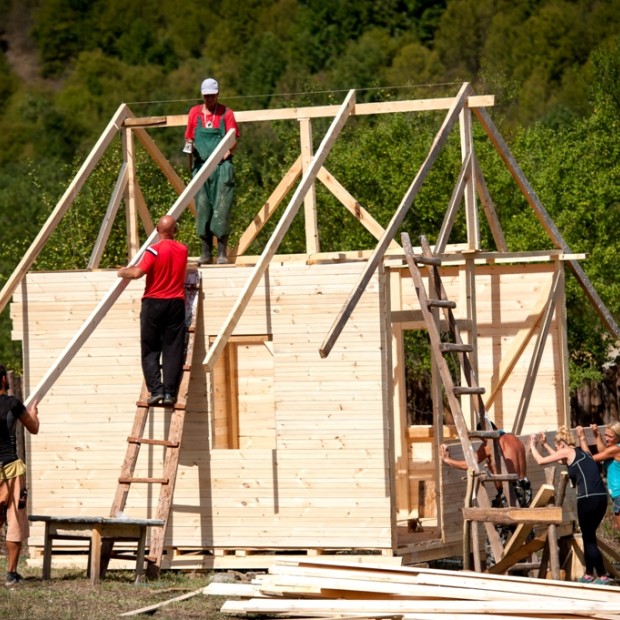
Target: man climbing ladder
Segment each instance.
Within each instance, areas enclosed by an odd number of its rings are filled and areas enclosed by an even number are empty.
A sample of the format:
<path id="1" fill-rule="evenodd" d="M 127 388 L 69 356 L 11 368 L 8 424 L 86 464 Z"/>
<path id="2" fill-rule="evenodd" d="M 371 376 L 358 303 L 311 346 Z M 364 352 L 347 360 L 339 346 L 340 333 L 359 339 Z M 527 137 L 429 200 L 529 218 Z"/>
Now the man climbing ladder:
<path id="1" fill-rule="evenodd" d="M 185 277 L 188 253 L 187 246 L 175 240 L 177 225 L 173 217 L 165 214 L 158 222 L 157 229 L 160 240 L 147 248 L 138 264 L 118 269 L 118 277 L 133 279 L 141 278 L 146 274 L 146 284 L 140 314 L 142 367 L 145 381 L 150 395 L 147 401 L 149 405 L 163 404 L 171 407 L 175 402 L 183 359 L 185 340 Z"/>

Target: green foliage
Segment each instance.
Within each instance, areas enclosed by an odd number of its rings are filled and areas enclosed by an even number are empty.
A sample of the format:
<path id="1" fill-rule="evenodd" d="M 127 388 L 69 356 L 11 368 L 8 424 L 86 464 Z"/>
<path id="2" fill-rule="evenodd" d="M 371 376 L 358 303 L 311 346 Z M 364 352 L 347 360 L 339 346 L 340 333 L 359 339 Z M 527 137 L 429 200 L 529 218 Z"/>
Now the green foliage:
<path id="1" fill-rule="evenodd" d="M 39 232 L 47 215 L 41 208 L 41 183 L 47 186 L 55 184 L 55 172 L 48 169 L 38 170 L 31 162 L 27 170 L 17 164 L 10 162 L 0 168 L 0 226 L 5 233 L 4 241 L 0 246 L 0 286 L 4 286 L 28 248 Z M 12 324 L 10 317 L 10 306 L 8 305 L 0 314 L 0 360 L 10 368 L 19 372 L 22 366 L 21 343 L 10 339 Z M 65 191 L 61 186 L 58 182 L 58 191 Z M 61 175 L 56 177 L 61 181 Z"/>
<path id="2" fill-rule="evenodd" d="M 120 151 L 116 149 L 108 151 L 99 163 L 48 241 L 35 264 L 35 268 L 41 270 L 57 270 L 61 265 L 63 269 L 79 270 L 87 267 L 108 207 L 109 200 L 121 167 Z M 137 149 L 136 164 L 138 171 L 138 181 L 153 223 L 168 211 L 178 197 L 161 172 L 143 149 Z M 127 235 L 123 203 L 117 214 L 99 266 L 103 268 L 115 268 L 128 262 Z M 193 217 L 187 212 L 179 220 L 179 240 L 187 243 L 197 253 L 198 246 L 193 227 Z M 42 201 L 49 213 L 56 207 L 56 201 L 50 195 L 42 194 Z M 142 245 L 148 235 L 142 227 L 140 239 Z M 71 167 L 73 175 L 78 171 L 78 161 Z"/>
<path id="3" fill-rule="evenodd" d="M 377 87 L 385 83 L 385 68 L 390 66 L 399 46 L 398 39 L 392 37 L 384 30 L 376 28 L 366 31 L 356 40 L 349 42 L 339 57 L 330 63 L 328 73 L 328 81 L 336 88 L 368 88 Z"/>
<path id="4" fill-rule="evenodd" d="M 116 43 L 116 47 L 122 61 L 130 65 L 137 66 L 151 64 L 159 66 L 166 73 L 178 66 L 178 60 L 175 55 L 172 42 L 168 39 L 159 40 L 155 37 L 150 24 L 141 18 L 134 21 L 128 30 L 121 35 Z"/>
<path id="5" fill-rule="evenodd" d="M 428 44 L 432 44 L 442 15 L 446 8 L 447 0 L 408 0 L 406 4 L 415 26 L 418 39 L 423 43 Z"/>
<path id="6" fill-rule="evenodd" d="M 17 79 L 12 73 L 11 69 L 4 52 L 0 51 L 0 113 L 4 110 L 10 97 L 17 90 Z"/>
<path id="7" fill-rule="evenodd" d="M 430 50 L 420 43 L 414 41 L 402 45 L 393 57 L 391 65 L 386 69 L 385 76 L 387 83 L 402 86 L 410 86 L 417 84 L 432 83 L 435 76 L 443 74 L 443 67 L 436 51 Z"/>
<path id="8" fill-rule="evenodd" d="M 432 96 L 418 85 L 471 80 L 477 91 L 496 94 L 497 105 L 491 110 L 521 167 L 572 250 L 588 254 L 582 266 L 614 316 L 620 316 L 619 246 L 620 208 L 617 189 L 620 185 L 620 0 L 394 0 L 335 3 L 330 0 L 229 0 L 224 3 L 179 5 L 171 0 L 145 0 L 137 4 L 118 0 L 31 0 L 20 5 L 33 19 L 32 37 L 39 56 L 41 79 L 24 81 L 17 59 L 11 0 L 0 0 L 1 31 L 9 47 L 0 51 L 0 221 L 13 236 L 0 251 L 0 274 L 8 278 L 119 105 L 125 101 L 138 116 L 183 114 L 199 99 L 198 84 L 209 74 L 221 81 L 222 101 L 236 110 L 340 103 L 343 90 L 357 88 L 357 102 Z M 382 227 L 387 226 L 428 151 L 443 117 L 440 113 L 351 118 L 325 165 Z M 236 159 L 238 188 L 231 243 L 235 242 L 299 154 L 299 126 L 292 121 L 244 127 Z M 121 164 L 117 152 L 104 158 L 35 265 L 36 269 L 85 268 Z M 474 124 L 474 145 L 511 250 L 549 249 L 550 239 L 481 129 Z M 431 170 L 401 227 L 413 238 L 425 233 L 433 243 L 461 164 L 457 130 Z M 606 359 L 609 342 L 578 284 L 569 275 L 567 285 L 571 382 L 594 378 Z M 321 250 L 370 249 L 377 242 L 332 195 L 316 184 Z M 168 210 L 176 196 L 138 146 L 139 182 L 153 218 Z M 181 153 L 183 128 L 152 133 L 162 151 L 188 181 L 185 158 Z M 112 266 L 126 262 L 124 221 L 118 216 L 102 264 Z M 303 207 L 282 243 L 281 252 L 305 252 Z M 248 251 L 261 253 L 291 194 Z M 194 254 L 199 252 L 190 213 L 181 219 L 181 235 Z M 315 149 L 329 125 L 330 119 L 312 120 Z M 450 242 L 463 241 L 465 225 L 462 209 L 458 214 Z M 15 343 L 0 337 L 0 353 L 6 360 L 16 356 Z M 483 220 L 481 234 L 484 247 L 495 247 L 490 231 Z M 1 315 L 0 333 L 8 334 L 8 316 Z M 455 84 L 445 87 L 453 95 Z"/>
<path id="9" fill-rule="evenodd" d="M 596 78 L 593 82 L 592 88 L 597 110 L 597 116 L 603 115 L 617 122 L 620 117 L 620 36 L 615 36 L 602 44 L 592 55 L 593 70 Z"/>
<path id="10" fill-rule="evenodd" d="M 92 34 L 96 31 L 96 27 L 91 18 L 90 10 L 95 2 L 94 0 L 47 0 L 40 3 L 34 14 L 35 24 L 32 30 L 32 35 L 37 45 L 42 63 L 41 69 L 43 77 L 58 76 L 67 70 L 69 62 L 78 55 L 81 50 L 91 49 Z"/>
<path id="11" fill-rule="evenodd" d="M 540 2 L 501 0 L 495 9 L 483 45 L 480 61 L 481 72 L 488 89 L 505 102 L 511 102 L 509 114 L 512 123 L 530 124 L 547 115 L 553 118 L 561 109 L 580 116 L 588 114 L 587 88 L 592 79 L 589 71 L 591 54 L 609 37 L 617 34 L 620 27 L 620 0 L 599 3 L 575 2 L 564 0 L 548 0 Z"/>
<path id="12" fill-rule="evenodd" d="M 68 135 L 77 141 L 75 151 L 82 154 L 93 145 L 121 103 L 133 101 L 140 101 L 160 92 L 163 74 L 159 67 L 152 65 L 145 67 L 128 66 L 121 61 L 105 56 L 99 51 L 81 53 L 76 61 L 75 70 L 67 81 L 64 88 L 55 98 L 55 106 L 64 122 L 72 129 Z"/>
<path id="13" fill-rule="evenodd" d="M 557 130 L 540 123 L 517 135 L 514 150 L 526 176 L 572 251 L 585 253 L 588 259 L 582 264 L 589 278 L 613 316 L 620 317 L 620 280 L 617 267 L 620 245 L 618 234 L 620 227 L 620 205 L 617 189 L 620 185 L 620 147 L 616 138 L 619 119 L 614 107 L 601 104 L 593 115 L 583 121 L 574 119 Z M 594 313 L 580 286 L 569 276 L 567 283 L 567 300 L 571 370 L 571 386 L 585 377 L 595 377 L 609 357 L 611 342 L 600 320 Z M 530 249 L 541 246 L 544 240 L 541 227 L 527 224 L 519 208 L 519 214 L 515 209 L 511 223 L 503 226 L 509 246 L 515 250 L 527 242 Z M 613 63 L 613 58 L 597 61 L 606 67 Z M 603 103 L 611 101 L 606 93 Z"/>
<path id="14" fill-rule="evenodd" d="M 253 36 L 247 47 L 250 53 L 240 60 L 238 71 L 239 81 L 239 86 L 243 85 L 244 92 L 254 93 L 257 97 L 256 102 L 258 106 L 266 106 L 281 76 L 286 68 L 287 51 L 282 41 L 274 34 L 269 32 Z"/>
<path id="15" fill-rule="evenodd" d="M 451 78 L 466 81 L 472 80 L 477 76 L 481 61 L 480 57 L 495 11 L 494 0 L 454 0 L 448 4 L 441 18 L 434 42 L 434 47 L 438 53 L 442 63 L 446 67 Z"/>

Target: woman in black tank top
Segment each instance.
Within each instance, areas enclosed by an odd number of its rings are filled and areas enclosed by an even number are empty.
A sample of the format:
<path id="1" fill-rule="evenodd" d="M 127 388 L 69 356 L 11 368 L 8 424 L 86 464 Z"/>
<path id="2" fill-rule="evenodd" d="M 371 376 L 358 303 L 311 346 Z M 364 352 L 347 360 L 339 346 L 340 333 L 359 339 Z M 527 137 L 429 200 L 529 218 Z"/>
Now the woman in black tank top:
<path id="1" fill-rule="evenodd" d="M 577 515 L 584 545 L 585 573 L 578 581 L 585 583 L 610 584 L 612 580 L 605 570 L 602 555 L 596 541 L 596 531 L 606 513 L 608 493 L 599 471 L 599 467 L 590 454 L 577 447 L 570 431 L 565 425 L 556 432 L 555 449 L 549 445 L 545 433 L 531 435 L 530 449 L 535 460 L 541 465 L 561 462 L 566 464 L 570 479 L 577 487 Z M 542 457 L 537 447 L 539 441 L 549 454 Z M 596 571 L 598 578 L 593 577 Z"/>

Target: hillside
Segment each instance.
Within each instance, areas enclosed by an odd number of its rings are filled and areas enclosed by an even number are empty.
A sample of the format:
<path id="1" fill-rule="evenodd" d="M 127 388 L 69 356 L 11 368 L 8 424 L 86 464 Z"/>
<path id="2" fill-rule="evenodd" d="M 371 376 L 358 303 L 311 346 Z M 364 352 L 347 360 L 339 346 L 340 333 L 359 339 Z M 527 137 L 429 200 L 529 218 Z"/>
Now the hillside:
<path id="1" fill-rule="evenodd" d="M 329 0 L 228 0 L 224 3 L 187 5 L 182 12 L 169 0 L 155 2 L 43 0 L 0 0 L 0 69 L 0 154 L 0 222 L 14 240 L 0 249 L 0 273 L 8 277 L 121 102 L 128 102 L 139 115 L 183 114 L 198 97 L 198 86 L 207 74 L 219 78 L 223 101 L 237 110 L 341 102 L 343 92 L 354 87 L 358 102 L 429 97 L 452 92 L 464 81 L 472 82 L 476 92 L 496 95 L 493 117 L 573 250 L 589 255 L 584 268 L 614 315 L 620 315 L 620 226 L 617 188 L 620 184 L 620 147 L 617 141 L 620 107 L 620 0 L 445 0 L 404 0 L 333 2 Z M 423 137 L 434 133 L 433 121 L 381 120 L 375 127 L 361 125 L 355 147 L 373 167 L 361 176 L 347 153 L 333 153 L 331 165 L 343 182 L 358 189 L 356 197 L 380 224 L 388 222 L 412 162 L 424 156 Z M 258 205 L 269 196 L 280 163 L 295 151 L 297 129 L 276 125 L 263 130 L 250 129 L 243 135 L 237 157 L 240 182 L 235 216 L 242 222 L 252 218 Z M 577 289 L 569 283 L 571 379 L 576 385 L 599 378 L 609 357 L 607 340 Z M 73 245 L 58 243 L 37 261 L 35 268 L 82 268 L 92 242 L 92 219 L 98 216 L 116 176 L 115 162 L 107 162 L 90 194 L 84 198 L 75 217 L 84 225 L 63 230 Z M 489 189 L 507 221 L 507 240 L 513 250 L 532 245 L 546 247 L 538 225 L 523 216 L 509 180 L 499 177 Z M 404 222 L 414 236 L 421 223 L 434 223 L 448 184 L 439 174 L 432 189 L 417 204 L 421 216 Z M 350 246 L 366 248 L 372 242 L 346 230 L 327 202 L 322 243 L 329 248 L 335 236 L 346 235 Z M 170 203 L 169 190 L 149 170 L 147 202 L 158 212 Z M 0 317 L 0 357 L 19 367 L 19 355 L 9 336 L 7 317 Z M 177 135 L 159 144 L 170 157 L 179 155 Z M 298 251 L 294 234 L 287 251 Z M 176 160 L 180 175 L 185 174 L 183 162 Z M 488 230 L 484 242 L 493 245 Z"/>

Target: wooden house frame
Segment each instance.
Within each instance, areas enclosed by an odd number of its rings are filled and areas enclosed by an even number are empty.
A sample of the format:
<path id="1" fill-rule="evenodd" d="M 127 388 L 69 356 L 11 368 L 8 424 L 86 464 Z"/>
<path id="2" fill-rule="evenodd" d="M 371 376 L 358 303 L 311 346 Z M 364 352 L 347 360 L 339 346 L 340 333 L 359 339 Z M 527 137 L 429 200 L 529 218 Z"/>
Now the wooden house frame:
<path id="1" fill-rule="evenodd" d="M 475 345 L 480 384 L 487 387 L 487 405 L 498 424 L 519 434 L 566 423 L 569 419 L 564 270 L 569 265 L 607 326 L 617 334 L 618 328 L 577 262 L 582 256 L 571 253 L 486 112 L 494 97 L 475 95 L 466 83 L 453 98 L 357 104 L 352 90 L 340 106 L 237 112 L 239 124 L 289 120 L 300 124 L 300 155 L 240 238 L 232 266 L 205 266 L 184 436 L 163 568 L 262 568 L 277 554 L 337 556 L 411 563 L 462 553 L 462 473 L 441 466 L 438 445 L 456 435 L 444 421 L 440 385 L 435 381 L 433 426 L 412 427 L 407 423 L 403 333 L 424 328 L 417 301 L 396 232 L 450 133 L 458 124 L 463 162 L 434 249 L 441 256 L 443 279 L 456 305 L 463 338 Z M 30 513 L 107 516 L 142 380 L 139 360 L 138 315 L 143 283 L 119 279 L 114 271 L 98 267 L 113 220 L 123 199 L 126 207 L 128 251 L 133 264 L 157 235 L 140 189 L 135 159 L 136 138 L 180 195 L 168 212 L 178 218 L 234 139 L 231 133 L 186 187 L 146 130 L 185 126 L 187 116 L 138 118 L 122 104 L 0 294 L 2 309 L 10 300 L 14 339 L 24 343 L 24 393 L 41 403 L 42 433 L 28 443 Z M 429 110 L 447 111 L 426 158 L 384 229 L 324 167 L 329 152 L 351 115 L 424 113 Z M 87 268 L 83 271 L 43 273 L 29 269 L 106 149 L 120 133 L 124 160 Z M 472 122 L 476 117 L 551 237 L 553 248 L 546 252 L 510 253 L 473 148 Z M 374 251 L 320 253 L 314 185 L 320 180 L 378 241 Z M 303 204 L 306 229 L 306 255 L 278 255 L 279 245 Z M 260 257 L 247 255 L 246 250 L 292 188 L 293 193 Z M 135 492 L 126 512 L 133 518 L 152 518 L 156 499 L 146 490 Z M 456 211 L 464 205 L 468 238 L 458 245 L 447 244 Z M 334 118 L 317 151 L 313 152 L 312 118 Z M 479 214 L 487 217 L 498 250 L 480 248 Z M 140 468 L 150 476 L 164 456 L 155 447 L 146 451 Z M 30 540 L 31 557 L 40 557 L 43 526 L 34 524 Z M 152 420 L 150 432 L 166 432 L 165 415 Z M 531 463 L 533 486 L 544 483 L 544 472 Z M 140 245 L 139 221 L 149 237 Z M 67 552 L 83 550 L 68 543 Z"/>

